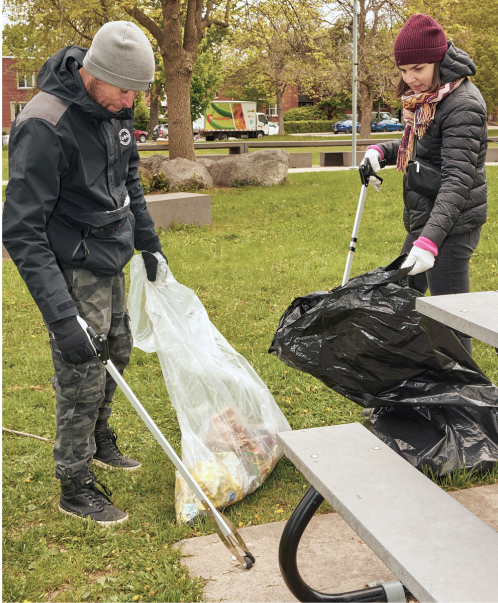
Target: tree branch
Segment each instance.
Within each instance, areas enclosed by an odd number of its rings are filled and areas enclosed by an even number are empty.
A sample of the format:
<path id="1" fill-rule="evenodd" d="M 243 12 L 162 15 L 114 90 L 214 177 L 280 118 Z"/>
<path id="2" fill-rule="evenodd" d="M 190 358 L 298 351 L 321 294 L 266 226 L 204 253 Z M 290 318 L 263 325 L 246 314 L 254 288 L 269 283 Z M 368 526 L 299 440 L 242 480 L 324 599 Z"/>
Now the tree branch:
<path id="1" fill-rule="evenodd" d="M 149 17 L 139 9 L 135 7 L 125 7 L 124 10 L 139 23 L 150 32 L 153 37 L 157 40 L 161 47 L 161 41 L 163 37 L 163 30 Z"/>

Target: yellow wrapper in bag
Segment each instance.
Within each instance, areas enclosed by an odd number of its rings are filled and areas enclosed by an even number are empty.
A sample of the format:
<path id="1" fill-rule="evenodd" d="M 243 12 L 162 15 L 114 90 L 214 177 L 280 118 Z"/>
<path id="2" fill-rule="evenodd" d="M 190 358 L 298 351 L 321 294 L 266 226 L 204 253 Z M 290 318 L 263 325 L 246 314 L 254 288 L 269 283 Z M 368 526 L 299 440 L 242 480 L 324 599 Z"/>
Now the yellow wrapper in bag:
<path id="1" fill-rule="evenodd" d="M 222 508 L 235 503 L 242 499 L 245 494 L 238 474 L 241 463 L 237 456 L 232 452 L 227 453 L 214 453 L 215 461 L 199 461 L 190 471 L 192 476 L 212 502 L 216 508 Z M 205 510 L 201 502 L 197 498 L 177 470 L 175 489 L 175 506 L 177 521 L 190 522 L 199 514 L 203 514 Z"/>
<path id="2" fill-rule="evenodd" d="M 219 412 L 211 416 L 202 440 L 206 448 L 205 452 L 206 460 L 198 461 L 189 471 L 216 508 L 221 509 L 238 501 L 261 485 L 271 472 L 281 455 L 276 443 L 276 436 L 261 425 L 254 425 L 245 424 L 238 419 L 236 411 L 231 406 L 226 406 Z M 178 521 L 191 522 L 197 514 L 204 512 L 204 507 L 197 499 L 181 476 L 177 474 L 176 483 L 175 506 Z"/>

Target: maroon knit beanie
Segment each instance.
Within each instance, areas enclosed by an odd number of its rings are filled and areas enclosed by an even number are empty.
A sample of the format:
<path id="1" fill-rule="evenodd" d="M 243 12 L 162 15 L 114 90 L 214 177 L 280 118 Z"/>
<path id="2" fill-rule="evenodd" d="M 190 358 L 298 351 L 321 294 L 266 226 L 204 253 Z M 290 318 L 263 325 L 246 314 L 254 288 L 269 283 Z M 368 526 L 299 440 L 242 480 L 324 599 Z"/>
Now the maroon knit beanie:
<path id="1" fill-rule="evenodd" d="M 399 33 L 395 41 L 394 48 L 395 66 L 416 64 L 441 62 L 448 48 L 446 36 L 441 26 L 433 19 L 427 15 L 419 14 L 415 14 L 408 19 Z"/>

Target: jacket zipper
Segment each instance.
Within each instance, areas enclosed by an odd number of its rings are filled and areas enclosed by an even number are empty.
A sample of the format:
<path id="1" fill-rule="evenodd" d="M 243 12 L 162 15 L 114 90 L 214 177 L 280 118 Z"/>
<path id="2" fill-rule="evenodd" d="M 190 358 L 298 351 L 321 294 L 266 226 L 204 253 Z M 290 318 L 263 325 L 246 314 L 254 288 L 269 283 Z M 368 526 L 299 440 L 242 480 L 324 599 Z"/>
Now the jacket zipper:
<path id="1" fill-rule="evenodd" d="M 117 145 L 119 150 L 119 154 L 120 160 L 121 162 L 122 156 L 122 152 L 121 145 L 119 137 L 119 132 L 118 128 L 115 123 L 115 120 L 113 119 L 112 118 L 111 122 L 114 128 L 116 135 Z M 122 122 L 121 120 L 121 124 L 122 126 Z"/>

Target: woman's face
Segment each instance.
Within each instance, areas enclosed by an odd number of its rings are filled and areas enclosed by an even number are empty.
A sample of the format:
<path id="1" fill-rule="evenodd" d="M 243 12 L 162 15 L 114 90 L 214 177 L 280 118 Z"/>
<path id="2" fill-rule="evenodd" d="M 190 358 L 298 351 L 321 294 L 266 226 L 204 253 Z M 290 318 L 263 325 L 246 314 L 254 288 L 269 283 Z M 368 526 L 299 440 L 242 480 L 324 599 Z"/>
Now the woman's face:
<path id="1" fill-rule="evenodd" d="M 430 89 L 434 74 L 434 63 L 424 63 L 420 64 L 404 65 L 398 67 L 404 81 L 415 93 L 420 93 L 425 92 Z"/>

